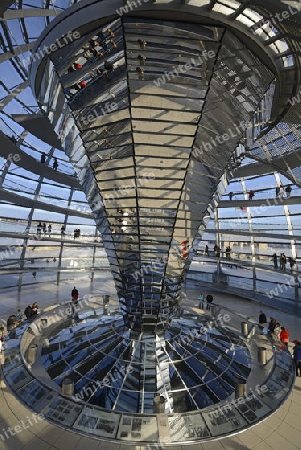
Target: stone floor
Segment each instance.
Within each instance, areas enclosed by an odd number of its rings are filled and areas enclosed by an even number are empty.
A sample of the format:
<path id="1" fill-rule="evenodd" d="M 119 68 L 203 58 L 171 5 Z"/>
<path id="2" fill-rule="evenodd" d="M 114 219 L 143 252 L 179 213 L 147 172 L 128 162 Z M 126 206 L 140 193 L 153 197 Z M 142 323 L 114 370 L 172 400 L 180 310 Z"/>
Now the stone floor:
<path id="1" fill-rule="evenodd" d="M 51 424 L 36 417 L 13 396 L 1 379 L 0 404 L 0 450 L 31 450 L 35 447 L 39 450 L 79 450 L 84 448 L 88 450 L 159 450 L 163 448 L 158 444 L 152 447 L 128 446 L 87 438 Z M 301 450 L 301 376 L 296 381 L 293 391 L 282 407 L 269 418 L 260 424 L 242 433 L 216 441 L 212 441 L 197 445 L 164 447 L 173 450 L 247 450 L 251 449 L 262 450 Z M 58 287 L 48 283 L 30 285 L 17 292 L 13 289 L 2 291 L 0 314 L 2 321 L 6 322 L 8 315 L 15 313 L 18 308 L 23 311 L 27 304 L 37 300 L 41 309 L 51 305 L 64 302 L 69 300 L 71 290 L 75 284 L 83 295 L 93 294 L 101 297 L 101 293 L 114 293 L 112 280 L 109 274 L 104 275 L 102 281 L 94 285 L 78 279 L 71 283 L 65 282 Z M 215 303 L 228 307 L 247 316 L 257 318 L 260 308 L 264 311 L 268 317 L 273 316 L 290 331 L 290 341 L 301 338 L 301 318 L 287 314 L 255 302 L 224 294 L 217 294 L 213 293 Z M 182 306 L 197 308 L 199 289 L 190 282 L 186 287 L 187 299 Z"/>

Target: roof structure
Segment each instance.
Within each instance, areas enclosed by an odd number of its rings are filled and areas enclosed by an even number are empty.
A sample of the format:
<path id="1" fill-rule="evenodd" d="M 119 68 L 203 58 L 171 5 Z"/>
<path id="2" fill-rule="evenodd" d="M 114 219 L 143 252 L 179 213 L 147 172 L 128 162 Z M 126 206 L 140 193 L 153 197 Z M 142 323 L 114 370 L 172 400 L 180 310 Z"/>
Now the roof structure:
<path id="1" fill-rule="evenodd" d="M 299 133 L 300 99 L 300 57 L 299 6 L 296 2 L 190 1 L 111 2 L 117 41 L 126 31 L 125 48 L 106 59 L 118 69 L 108 75 L 102 96 L 100 110 L 95 112 L 86 90 L 73 95 L 69 102 L 79 125 L 81 136 L 89 146 L 89 159 L 96 168 L 96 178 L 101 179 L 110 164 L 102 159 L 113 156 L 113 150 L 126 158 L 134 143 L 140 151 L 141 167 L 146 156 L 157 160 L 162 182 L 157 185 L 158 191 L 164 183 L 163 179 L 170 176 L 169 199 L 177 201 L 176 189 L 180 192 L 179 174 L 191 175 L 191 161 L 198 165 L 207 149 L 207 160 L 198 176 L 208 183 L 198 185 L 202 195 L 211 183 L 213 195 L 203 198 L 199 216 L 192 219 L 193 227 L 188 237 L 179 232 L 174 241 L 175 248 L 186 240 L 191 240 L 200 224 L 202 238 L 211 242 L 216 238 L 202 233 L 210 216 L 214 218 L 214 210 L 219 211 L 220 228 L 230 229 L 224 208 L 218 208 L 220 196 L 238 190 L 234 199 L 247 200 L 247 190 L 260 179 L 268 184 L 267 189 L 256 189 L 255 199 L 270 197 L 277 186 L 291 182 L 294 194 L 298 193 L 300 180 Z M 70 162 L 50 124 L 41 113 L 31 90 L 28 74 L 29 66 L 41 57 L 31 53 L 46 26 L 59 22 L 68 8 L 79 9 L 90 2 L 52 1 L 45 3 L 1 2 L 2 53 L 1 150 L 3 169 L 1 181 L 3 208 L 3 231 L 17 220 L 21 231 L 34 232 L 37 223 L 45 218 L 43 211 L 51 211 L 47 218 L 54 226 L 53 231 L 59 236 L 62 223 L 69 230 L 85 223 L 89 235 L 98 235 L 90 208 Z M 286 237 L 291 241 L 292 257 L 297 255 L 299 228 L 284 200 L 281 213 L 270 210 L 269 215 L 282 214 Z M 107 71 L 96 62 L 80 70 L 64 73 L 70 61 L 66 60 L 59 71 L 66 89 L 97 70 Z M 250 87 L 255 81 L 249 71 L 256 68 L 265 81 L 255 95 L 251 94 Z M 247 231 L 253 231 L 264 219 L 249 209 Z M 58 270 L 64 265 L 64 244 L 54 249 L 59 266 L 50 268 Z M 168 152 L 169 166 L 160 167 L 161 150 L 157 155 L 152 150 L 156 147 Z M 143 30 L 152 45 L 142 49 L 137 44 L 139 32 Z M 26 241 L 20 256 L 26 262 L 31 248 Z M 182 157 L 189 147 L 194 149 L 188 166 Z M 168 16 L 171 20 L 169 29 L 164 27 L 165 41 L 156 38 L 162 31 Z M 224 238 L 233 244 L 235 232 L 233 228 Z M 158 199 L 154 189 L 151 197 L 146 202 L 148 207 Z M 99 115 L 92 128 L 86 115 Z M 121 195 L 123 185 L 114 189 L 114 196 Z M 242 116 L 236 109 L 238 103 L 246 110 Z M 191 69 L 182 73 L 183 63 L 192 65 Z M 110 126 L 103 126 L 107 117 L 114 118 Z M 126 63 L 129 68 L 126 83 L 123 71 Z M 86 107 L 82 110 L 81 97 L 85 94 Z M 43 151 L 46 155 L 46 164 L 40 165 Z M 55 157 L 58 161 L 58 171 L 52 168 Z M 273 228 L 273 222 L 267 222 L 262 228 Z M 139 18 L 141 28 L 136 27 L 134 17 Z M 216 229 L 216 223 L 209 223 L 209 230 Z M 107 2 L 91 2 L 100 4 L 104 11 Z M 130 104 L 131 117 L 124 115 Z M 146 192 L 141 179 L 140 193 Z M 172 218 L 165 217 L 166 225 L 170 225 Z M 102 148 L 101 155 L 97 143 L 100 138 Z M 213 157 L 212 148 L 217 148 L 217 156 Z M 151 172 L 148 164 L 143 173 Z M 115 107 L 117 111 L 108 111 L 108 107 Z M 152 121 L 152 131 L 146 125 Z M 227 206 L 244 207 L 233 203 Z M 98 80 L 107 76 L 98 74 Z M 93 95 L 89 81 L 89 93 Z M 16 156 L 7 160 L 9 154 Z M 84 223 L 80 217 L 89 219 Z"/>

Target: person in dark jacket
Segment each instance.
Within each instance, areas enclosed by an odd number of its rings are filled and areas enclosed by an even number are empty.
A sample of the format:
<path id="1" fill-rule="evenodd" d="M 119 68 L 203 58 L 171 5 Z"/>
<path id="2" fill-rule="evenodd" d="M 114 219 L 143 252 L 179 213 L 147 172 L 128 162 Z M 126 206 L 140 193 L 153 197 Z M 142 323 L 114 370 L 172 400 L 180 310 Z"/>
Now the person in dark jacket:
<path id="1" fill-rule="evenodd" d="M 213 297 L 211 293 L 210 293 L 206 296 L 207 306 L 207 310 L 210 310 L 211 308 L 211 304 L 213 301 Z"/>
<path id="2" fill-rule="evenodd" d="M 76 306 L 78 303 L 78 301 L 79 293 L 75 286 L 74 286 L 73 290 L 71 292 L 72 301 Z"/>
<path id="3" fill-rule="evenodd" d="M 259 324 L 266 324 L 267 322 L 267 320 L 266 315 L 262 312 L 264 311 L 259 311 Z"/>
<path id="4" fill-rule="evenodd" d="M 33 317 L 32 316 L 34 315 L 33 309 L 32 311 L 32 307 L 33 306 L 29 305 L 25 308 L 24 313 L 24 314 L 28 320 L 29 319 Z"/>
<path id="5" fill-rule="evenodd" d="M 296 376 L 301 376 L 301 343 L 299 342 L 298 341 L 295 345 L 293 352 L 293 358 L 295 363 L 296 371 Z"/>
<path id="6" fill-rule="evenodd" d="M 268 330 L 270 333 L 274 333 L 273 332 L 276 326 L 276 322 L 277 323 L 275 318 L 270 317 L 270 321 L 268 326 Z"/>

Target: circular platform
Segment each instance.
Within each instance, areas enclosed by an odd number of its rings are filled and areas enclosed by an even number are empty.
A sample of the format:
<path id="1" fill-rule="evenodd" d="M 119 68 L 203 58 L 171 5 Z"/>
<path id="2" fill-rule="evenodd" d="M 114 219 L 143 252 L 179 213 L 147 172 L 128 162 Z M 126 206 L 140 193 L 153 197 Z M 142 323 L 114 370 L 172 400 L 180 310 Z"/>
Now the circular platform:
<path id="1" fill-rule="evenodd" d="M 217 307 L 200 315 L 182 311 L 181 316 L 172 320 L 169 328 L 160 334 L 152 332 L 135 334 L 126 329 L 121 315 L 107 316 L 87 308 L 75 312 L 61 306 L 41 316 L 32 324 L 23 324 L 16 339 L 9 342 L 4 369 L 5 380 L 18 398 L 30 408 L 55 424 L 71 429 L 75 432 L 103 439 L 135 444 L 163 442 L 165 444 L 186 443 L 219 438 L 245 430 L 266 418 L 280 406 L 290 392 L 294 379 L 294 373 L 290 354 L 273 348 L 265 336 L 257 335 L 255 325 L 246 321 L 249 337 L 243 336 L 239 327 L 243 318 L 234 313 Z M 270 355 L 268 363 L 263 365 L 258 363 L 257 352 L 264 341 Z"/>

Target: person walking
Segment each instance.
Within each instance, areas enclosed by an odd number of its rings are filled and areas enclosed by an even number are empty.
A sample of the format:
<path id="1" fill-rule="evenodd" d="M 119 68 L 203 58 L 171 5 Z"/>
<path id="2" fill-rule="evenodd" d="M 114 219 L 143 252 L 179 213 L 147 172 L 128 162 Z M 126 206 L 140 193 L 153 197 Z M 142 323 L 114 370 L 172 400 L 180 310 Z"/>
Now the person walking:
<path id="1" fill-rule="evenodd" d="M 281 342 L 287 346 L 285 347 L 288 347 L 289 339 L 289 331 L 283 326 L 281 326 L 281 331 L 279 336 L 280 340 L 280 342 Z"/>
<path id="2" fill-rule="evenodd" d="M 8 333 L 10 338 L 15 338 L 16 336 L 16 331 L 15 329 L 18 324 L 19 326 L 19 322 L 17 320 L 15 315 L 10 315 L 7 321 L 7 333 Z"/>
<path id="3" fill-rule="evenodd" d="M 293 350 L 293 358 L 295 365 L 296 370 L 296 374 L 297 378 L 299 375 L 301 378 L 301 343 L 298 341 L 297 341 Z"/>
<path id="4" fill-rule="evenodd" d="M 4 326 L 0 326 L 0 351 L 1 353 L 4 348 L 5 335 L 5 331 Z"/>
<path id="5" fill-rule="evenodd" d="M 287 198 L 289 198 L 291 194 L 292 188 L 289 184 L 285 189 L 286 194 Z"/>
<path id="6" fill-rule="evenodd" d="M 40 221 L 37 226 L 37 236 L 41 237 L 39 236 L 41 236 L 42 228 L 42 224 Z"/>
<path id="7" fill-rule="evenodd" d="M 78 291 L 76 287 L 74 285 L 74 287 L 71 292 L 71 295 L 73 304 L 77 305 L 78 303 L 79 292 Z"/>
<path id="8" fill-rule="evenodd" d="M 286 257 L 284 253 L 281 253 L 280 256 L 279 260 L 280 264 L 280 270 L 286 271 L 285 270 L 285 268 L 287 261 Z"/>
<path id="9" fill-rule="evenodd" d="M 29 305 L 25 308 L 24 313 L 25 316 L 27 320 L 28 319 L 32 318 L 34 314 L 32 309 L 32 305 Z"/>
<path id="10" fill-rule="evenodd" d="M 267 320 L 266 316 L 263 312 L 262 310 L 260 311 L 259 312 L 259 321 L 258 319 L 259 324 L 265 326 L 267 324 Z"/>
<path id="11" fill-rule="evenodd" d="M 202 310 L 206 309 L 204 307 L 206 302 L 204 293 L 202 292 L 201 291 L 199 298 L 199 309 L 204 309 Z"/>
<path id="12" fill-rule="evenodd" d="M 280 340 L 281 327 L 279 321 L 278 323 L 277 321 L 276 326 L 272 334 L 273 334 L 273 339 L 275 342 L 279 342 Z"/>
<path id="13" fill-rule="evenodd" d="M 277 269 L 278 267 L 278 258 L 276 253 L 274 253 L 272 257 L 274 264 L 274 268 Z"/>
<path id="14" fill-rule="evenodd" d="M 268 327 L 268 332 L 273 333 L 274 330 L 276 326 L 276 322 L 277 323 L 275 318 L 271 317 L 270 316 L 270 321 Z"/>
<path id="15" fill-rule="evenodd" d="M 16 315 L 16 319 L 20 322 L 22 322 L 24 317 L 24 316 L 20 309 L 18 309 Z"/>
<path id="16" fill-rule="evenodd" d="M 226 259 L 228 260 L 232 259 L 230 257 L 231 252 L 231 248 L 230 245 L 226 247 Z"/>
<path id="17" fill-rule="evenodd" d="M 252 200 L 255 194 L 256 193 L 252 190 L 250 190 L 249 193 L 249 200 Z"/>
<path id="18" fill-rule="evenodd" d="M 48 226 L 48 233 L 49 237 L 51 237 L 52 227 L 52 226 L 50 223 Z"/>
<path id="19" fill-rule="evenodd" d="M 56 157 L 54 157 L 53 168 L 56 172 L 58 168 L 58 162 Z"/>
<path id="20" fill-rule="evenodd" d="M 290 265 L 291 273 L 293 270 L 293 268 L 296 263 L 296 261 L 291 257 L 288 258 L 288 260 Z"/>
<path id="21" fill-rule="evenodd" d="M 46 160 L 46 154 L 43 152 L 41 155 L 41 159 L 40 160 L 42 164 L 45 164 Z"/>
<path id="22" fill-rule="evenodd" d="M 213 297 L 211 293 L 210 293 L 206 296 L 207 308 L 205 309 L 210 310 L 211 308 L 211 304 L 213 301 Z"/>
<path id="23" fill-rule="evenodd" d="M 37 315 L 38 313 L 38 304 L 39 303 L 35 302 L 31 305 L 32 313 L 32 315 Z"/>

